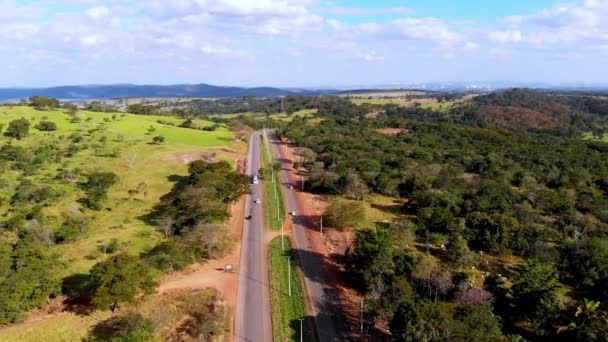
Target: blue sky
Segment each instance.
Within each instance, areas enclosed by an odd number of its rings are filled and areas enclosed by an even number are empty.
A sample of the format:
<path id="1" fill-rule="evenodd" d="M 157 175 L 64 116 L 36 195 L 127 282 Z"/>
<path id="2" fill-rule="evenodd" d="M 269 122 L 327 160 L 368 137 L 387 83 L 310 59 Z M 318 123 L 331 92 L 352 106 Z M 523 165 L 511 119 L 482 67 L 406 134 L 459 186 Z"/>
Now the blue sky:
<path id="1" fill-rule="evenodd" d="M 504 81 L 566 83 L 608 83 L 608 0 L 401 0 L 146 0 L 0 0 L 0 59 L 2 63 L 0 86 L 43 86 L 73 84 L 132 83 L 144 84 L 205 83 L 233 85 L 316 86 L 359 86 L 392 85 L 433 82 Z"/>

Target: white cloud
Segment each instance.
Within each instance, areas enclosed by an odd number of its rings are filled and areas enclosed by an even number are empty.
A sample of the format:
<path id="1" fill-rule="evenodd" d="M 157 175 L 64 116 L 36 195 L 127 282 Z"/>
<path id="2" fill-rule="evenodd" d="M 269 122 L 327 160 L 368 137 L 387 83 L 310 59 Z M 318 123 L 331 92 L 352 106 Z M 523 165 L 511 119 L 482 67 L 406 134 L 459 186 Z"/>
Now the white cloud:
<path id="1" fill-rule="evenodd" d="M 389 14 L 402 15 L 411 14 L 415 11 L 406 7 L 373 8 L 351 7 L 343 7 L 336 6 L 332 7 L 321 8 L 321 12 L 327 14 L 339 16 L 367 16 Z"/>
<path id="2" fill-rule="evenodd" d="M 508 30 L 506 31 L 498 31 L 490 32 L 489 34 L 489 38 L 493 41 L 500 43 L 517 43 L 522 41 L 522 33 L 518 30 L 514 30 L 510 31 Z"/>
<path id="3" fill-rule="evenodd" d="M 201 50 L 204 54 L 209 55 L 223 56 L 233 54 L 232 50 L 227 48 L 223 46 L 214 45 L 208 44 L 204 44 L 201 48 Z"/>
<path id="4" fill-rule="evenodd" d="M 102 37 L 97 35 L 91 34 L 93 35 L 87 35 L 80 38 L 80 42 L 83 46 L 88 47 L 92 47 L 97 46 L 104 43 L 105 41 L 106 40 Z"/>
<path id="5" fill-rule="evenodd" d="M 370 51 L 360 55 L 361 58 L 366 61 L 369 62 L 383 61 L 384 60 L 384 56 L 380 55 L 375 51 Z"/>
<path id="6" fill-rule="evenodd" d="M 88 17 L 89 17 L 94 20 L 100 20 L 106 18 L 109 14 L 110 12 L 108 8 L 104 6 L 99 6 L 88 9 L 85 13 Z"/>

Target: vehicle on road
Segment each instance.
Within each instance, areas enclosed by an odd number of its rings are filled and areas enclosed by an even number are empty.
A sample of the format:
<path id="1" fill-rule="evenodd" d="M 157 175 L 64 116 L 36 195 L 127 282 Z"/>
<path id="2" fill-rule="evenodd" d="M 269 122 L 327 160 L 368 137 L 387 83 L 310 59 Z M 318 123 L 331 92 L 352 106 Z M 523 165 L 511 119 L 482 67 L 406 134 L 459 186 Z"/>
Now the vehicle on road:
<path id="1" fill-rule="evenodd" d="M 247 220 L 251 220 L 252 216 L 253 215 L 248 215 L 244 218 Z"/>
<path id="2" fill-rule="evenodd" d="M 290 211 L 289 215 L 290 214 L 292 216 L 296 216 L 296 212 L 294 211 Z"/>
<path id="3" fill-rule="evenodd" d="M 260 204 L 260 199 L 258 198 L 257 197 L 254 201 L 255 204 Z"/>
<path id="4" fill-rule="evenodd" d="M 252 179 L 252 183 L 254 184 L 258 184 L 259 182 L 259 177 L 256 175 L 254 175 Z"/>
<path id="5" fill-rule="evenodd" d="M 292 185 L 288 185 L 288 189 L 292 190 L 293 188 L 293 186 Z"/>

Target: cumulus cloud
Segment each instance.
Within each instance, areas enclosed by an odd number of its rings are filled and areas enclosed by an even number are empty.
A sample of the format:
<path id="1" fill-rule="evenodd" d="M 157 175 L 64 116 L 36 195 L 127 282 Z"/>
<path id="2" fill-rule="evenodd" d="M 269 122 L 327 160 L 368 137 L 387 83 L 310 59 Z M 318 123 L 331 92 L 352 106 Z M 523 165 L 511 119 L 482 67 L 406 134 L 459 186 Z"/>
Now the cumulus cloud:
<path id="1" fill-rule="evenodd" d="M 108 16 L 110 12 L 108 8 L 104 6 L 96 6 L 85 11 L 85 14 L 89 17 L 94 20 L 100 20 L 107 17 Z"/>
<path id="2" fill-rule="evenodd" d="M 258 76 L 265 73 L 276 75 L 275 69 L 285 70 L 294 58 L 309 65 L 310 69 L 326 70 L 321 77 L 341 68 L 356 68 L 375 61 L 374 67 L 398 61 L 404 68 L 434 59 L 450 57 L 450 64 L 463 63 L 474 58 L 492 60 L 496 58 L 510 59 L 526 53 L 544 53 L 562 58 L 581 58 L 586 52 L 604 55 L 608 52 L 608 0 L 573 0 L 530 15 L 513 15 L 492 23 L 450 21 L 442 18 L 418 16 L 413 9 L 402 7 L 383 7 L 329 6 L 321 0 L 67 0 L 53 2 L 46 0 L 32 0 L 26 3 L 16 0 L 0 0 L 0 57 L 5 65 L 13 65 L 14 75 L 22 75 L 35 60 L 45 60 L 48 74 L 66 75 L 66 61 L 89 66 L 88 70 L 103 70 L 108 65 L 128 76 L 131 70 L 151 70 L 145 75 L 153 75 L 163 68 L 194 77 L 196 73 L 184 73 L 184 70 L 205 70 L 204 77 L 220 71 L 226 60 L 237 58 L 262 64 L 253 69 L 231 63 L 231 75 L 236 79 L 241 75 Z M 85 83 L 97 82 L 111 76 L 104 73 L 100 79 L 84 79 Z M 304 64 L 297 64 L 297 68 L 304 70 Z"/>

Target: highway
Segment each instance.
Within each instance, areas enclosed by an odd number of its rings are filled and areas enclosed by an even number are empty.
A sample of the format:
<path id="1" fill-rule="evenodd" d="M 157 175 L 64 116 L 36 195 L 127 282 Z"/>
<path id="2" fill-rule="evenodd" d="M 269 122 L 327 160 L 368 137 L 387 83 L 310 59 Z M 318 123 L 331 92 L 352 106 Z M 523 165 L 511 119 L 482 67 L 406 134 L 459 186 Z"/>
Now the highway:
<path id="1" fill-rule="evenodd" d="M 264 213 L 262 205 L 253 203 L 253 199 L 262 199 L 262 184 L 252 185 L 252 193 L 246 196 L 245 217 L 252 216 L 244 221 L 239 269 L 237 271 L 239 276 L 238 283 L 237 302 L 235 324 L 235 341 L 267 342 L 272 341 L 272 336 L 269 293 L 268 286 L 267 247 L 264 242 Z M 247 173 L 250 177 L 258 172 L 261 164 L 260 158 L 261 154 L 260 139 L 260 133 L 256 132 L 251 136 L 248 154 Z"/>
<path id="2" fill-rule="evenodd" d="M 327 271 L 322 265 L 326 264 L 324 257 L 313 250 L 306 235 L 307 226 L 314 227 L 316 223 L 310 222 L 310 218 L 305 218 L 297 215 L 304 212 L 296 198 L 296 192 L 300 185 L 295 178 L 290 180 L 286 162 L 287 158 L 283 157 L 277 139 L 271 139 L 274 157 L 278 156 L 283 163 L 283 167 L 280 173 L 281 182 L 286 186 L 291 184 L 293 189 L 284 186 L 285 202 L 286 207 L 289 212 L 295 211 L 296 215 L 292 219 L 292 234 L 294 241 L 294 247 L 297 251 L 303 269 L 306 293 L 309 304 L 309 313 L 313 318 L 318 339 L 322 342 L 331 341 L 349 341 L 348 327 L 335 289 L 327 283 L 328 276 Z"/>

